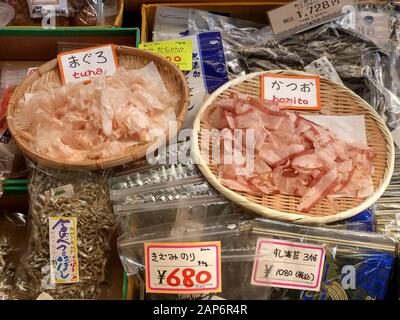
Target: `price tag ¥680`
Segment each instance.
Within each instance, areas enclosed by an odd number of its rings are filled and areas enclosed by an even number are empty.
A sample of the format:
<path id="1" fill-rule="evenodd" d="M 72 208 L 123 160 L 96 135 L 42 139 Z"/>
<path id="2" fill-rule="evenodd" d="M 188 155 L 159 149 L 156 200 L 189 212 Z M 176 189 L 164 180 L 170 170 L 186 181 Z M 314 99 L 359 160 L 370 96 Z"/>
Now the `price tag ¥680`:
<path id="1" fill-rule="evenodd" d="M 287 75 L 286 75 L 268 73 L 261 76 L 261 98 L 265 100 L 270 100 L 286 106 L 290 109 L 311 110 L 317 110 L 321 109 L 320 92 L 320 81 L 319 76 Z"/>
<path id="2" fill-rule="evenodd" d="M 100 46 L 65 52 L 58 54 L 58 63 L 63 84 L 74 82 L 88 82 L 93 76 L 110 75 L 116 72 L 117 66 L 118 68 L 117 58 L 114 45 L 110 44 Z"/>
<path id="3" fill-rule="evenodd" d="M 141 43 L 139 46 L 140 49 L 151 51 L 160 55 L 166 58 L 173 63 L 178 66 L 180 70 L 184 71 L 188 71 L 192 70 L 192 55 L 193 51 L 192 46 L 192 40 L 166 40 L 164 41 L 153 42 L 147 43 Z"/>
<path id="4" fill-rule="evenodd" d="M 220 244 L 219 240 L 214 242 L 176 243 L 144 243 L 145 255 L 146 292 L 172 294 L 178 293 L 193 294 L 198 293 L 221 292 L 221 267 Z"/>
<path id="5" fill-rule="evenodd" d="M 256 257 L 254 263 L 251 284 L 261 286 L 288 288 L 302 290 L 319 291 L 320 287 L 325 256 L 325 250 L 323 246 L 310 244 L 260 238 L 257 243 L 256 252 Z"/>

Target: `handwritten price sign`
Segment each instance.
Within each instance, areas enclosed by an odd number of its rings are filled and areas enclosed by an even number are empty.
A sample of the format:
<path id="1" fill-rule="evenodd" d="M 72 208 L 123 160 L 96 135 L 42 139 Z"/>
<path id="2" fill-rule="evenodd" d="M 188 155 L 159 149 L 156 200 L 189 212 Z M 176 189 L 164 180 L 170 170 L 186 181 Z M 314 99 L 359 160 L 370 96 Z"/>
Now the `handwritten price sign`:
<path id="1" fill-rule="evenodd" d="M 254 263 L 251 284 L 261 286 L 267 286 L 296 289 L 300 290 L 319 291 L 320 288 L 325 256 L 325 250 L 323 246 L 268 239 L 260 238 L 257 243 L 256 258 Z"/>
<path id="2" fill-rule="evenodd" d="M 192 55 L 193 51 L 192 46 L 192 40 L 167 40 L 163 41 L 154 42 L 146 43 L 141 43 L 139 46 L 140 49 L 151 51 L 160 55 L 164 57 L 179 67 L 179 69 L 184 71 L 188 71 L 192 70 Z"/>
<path id="3" fill-rule="evenodd" d="M 145 243 L 145 254 L 146 288 L 146 292 L 171 294 L 182 293 L 189 294 L 200 293 L 221 292 L 221 270 L 220 247 L 220 241 L 214 242 L 176 243 Z"/>

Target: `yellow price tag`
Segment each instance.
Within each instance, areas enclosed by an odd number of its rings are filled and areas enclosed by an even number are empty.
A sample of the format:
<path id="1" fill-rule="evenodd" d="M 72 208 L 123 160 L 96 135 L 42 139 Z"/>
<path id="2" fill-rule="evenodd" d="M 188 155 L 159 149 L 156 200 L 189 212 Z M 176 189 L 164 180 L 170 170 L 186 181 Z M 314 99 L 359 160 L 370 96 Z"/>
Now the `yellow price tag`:
<path id="1" fill-rule="evenodd" d="M 166 58 L 173 63 L 178 66 L 180 70 L 187 71 L 192 70 L 192 40 L 165 40 L 165 41 L 142 43 L 139 46 L 140 49 L 151 51 L 160 55 Z"/>

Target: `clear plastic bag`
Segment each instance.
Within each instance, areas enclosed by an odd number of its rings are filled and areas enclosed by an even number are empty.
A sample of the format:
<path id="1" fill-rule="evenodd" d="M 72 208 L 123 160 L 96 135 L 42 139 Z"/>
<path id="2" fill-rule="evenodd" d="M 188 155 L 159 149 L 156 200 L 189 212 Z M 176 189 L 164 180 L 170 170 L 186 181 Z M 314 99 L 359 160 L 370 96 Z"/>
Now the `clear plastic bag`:
<path id="1" fill-rule="evenodd" d="M 249 73 L 274 69 L 285 69 L 302 70 L 309 64 L 323 56 L 327 57 L 334 67 L 345 85 L 363 98 L 375 108 L 380 115 L 384 117 L 389 128 L 393 130 L 399 126 L 400 99 L 389 90 L 387 66 L 389 55 L 387 51 L 364 36 L 356 30 L 349 28 L 347 16 L 292 36 L 281 41 L 276 41 L 270 27 L 255 27 L 256 30 L 241 27 L 233 20 L 225 24 L 218 23 L 213 16 L 207 16 L 206 23 L 201 23 L 201 28 L 197 26 L 198 22 L 189 16 L 189 33 L 194 33 L 208 29 L 208 31 L 220 31 L 223 35 L 223 41 L 228 69 L 231 78 L 244 75 Z"/>
<path id="2" fill-rule="evenodd" d="M 14 8 L 6 3 L 2 2 L 0 2 L 0 27 L 4 27 L 4 26 L 8 25 L 9 22 L 12 21 L 15 15 L 15 11 Z"/>
<path id="3" fill-rule="evenodd" d="M 56 26 L 94 26 L 113 25 L 119 10 L 119 1 L 113 0 L 60 0 L 51 5 L 46 1 L 22 0 L 7 0 L 9 5 L 13 7 L 15 11 L 15 15 L 10 25 L 23 26 L 37 26 L 46 25 L 54 19 Z"/>
<path id="4" fill-rule="evenodd" d="M 114 193 L 113 202 L 117 204 L 113 208 L 118 209 L 118 204 L 123 206 L 129 204 L 134 205 L 151 203 L 156 204 L 178 200 L 199 198 L 218 195 L 218 192 L 214 189 L 202 178 L 193 178 L 195 179 L 182 180 L 161 188 L 157 185 L 154 186 L 143 191 L 138 190 L 135 192 L 126 194 L 124 189 L 124 193 L 121 195 Z"/>
<path id="5" fill-rule="evenodd" d="M 46 292 L 55 299 L 96 299 L 107 289 L 108 265 L 111 247 L 111 238 L 116 228 L 116 224 L 109 199 L 106 176 L 95 172 L 83 171 L 66 171 L 41 167 L 37 167 L 32 170 L 29 187 L 30 203 L 28 248 L 20 261 L 13 287 L 14 292 L 18 298 L 25 299 L 36 298 L 41 292 Z M 79 276 L 79 282 L 73 283 L 55 283 L 53 276 L 54 268 L 58 267 L 50 257 L 49 228 L 50 217 L 77 218 L 77 234 L 76 238 Z"/>
<path id="6" fill-rule="evenodd" d="M 6 300 L 13 299 L 12 290 L 12 284 L 17 263 L 18 255 L 20 251 L 21 239 L 24 234 L 26 222 L 26 218 L 23 214 L 15 212 L 0 212 L 0 300 Z"/>
<path id="7" fill-rule="evenodd" d="M 212 219 L 204 222 L 203 227 L 182 224 L 182 232 L 178 234 L 171 234 L 174 224 L 160 225 L 156 227 L 138 230 L 133 233 L 126 234 L 118 239 L 118 248 L 122 263 L 128 275 L 135 275 L 139 282 L 139 297 L 147 299 L 182 299 L 180 295 L 154 294 L 144 292 L 144 243 L 157 242 L 221 241 L 222 271 L 222 291 L 218 296 L 225 299 L 282 299 L 286 300 L 315 299 L 322 300 L 347 299 L 351 300 L 368 299 L 375 299 L 379 300 L 384 298 L 392 270 L 395 257 L 395 243 L 392 238 L 377 234 L 296 225 L 261 219 L 253 221 L 217 220 Z M 308 291 L 251 285 L 250 280 L 256 255 L 256 242 L 261 238 L 281 240 L 299 243 L 309 243 L 323 245 L 326 253 L 320 292 Z M 346 285 L 345 276 L 352 267 L 355 271 L 354 287 Z"/>
<path id="8" fill-rule="evenodd" d="M 8 129 L 6 118 L 7 112 L 8 104 L 13 92 L 19 84 L 27 75 L 30 68 L 36 67 L 39 63 L 37 62 L 29 62 L 23 63 L 19 62 L 15 63 L 7 62 L 1 67 L 0 88 L 0 180 L 6 178 L 16 178 L 24 176 L 26 173 L 24 159 L 21 153 L 15 144 Z"/>
<path id="9" fill-rule="evenodd" d="M 176 224 L 168 224 L 160 225 L 155 227 L 138 230 L 133 233 L 126 234 L 118 239 L 118 248 L 122 263 L 126 272 L 130 275 L 136 275 L 139 285 L 136 293 L 140 299 L 149 299 L 153 300 L 164 299 L 172 300 L 177 299 L 209 299 L 215 294 L 203 294 L 197 295 L 179 294 L 159 294 L 155 293 L 149 294 L 145 293 L 144 288 L 145 275 L 144 274 L 144 242 L 191 242 L 221 240 L 222 270 L 222 292 L 215 295 L 221 298 L 234 300 L 247 299 L 268 300 L 271 289 L 267 287 L 255 287 L 250 284 L 254 255 L 254 251 L 252 247 L 247 250 L 246 246 L 248 241 L 246 237 L 239 237 L 240 233 L 240 228 L 245 227 L 239 217 L 234 216 L 230 218 L 225 217 L 208 219 L 202 226 L 194 226 L 188 222 L 181 224 L 181 233 L 173 233 Z"/>
<path id="10" fill-rule="evenodd" d="M 189 221 L 193 224 L 202 225 L 202 221 L 207 218 L 215 216 L 226 216 L 234 213 L 234 205 L 220 196 L 208 196 L 204 197 L 178 200 L 173 200 L 169 202 L 159 203 L 151 203 L 135 205 L 120 205 L 114 206 L 114 212 L 117 218 L 121 235 L 131 231 L 152 226 L 159 224 L 171 223 L 175 223 L 179 226 L 181 222 L 185 223 Z"/>

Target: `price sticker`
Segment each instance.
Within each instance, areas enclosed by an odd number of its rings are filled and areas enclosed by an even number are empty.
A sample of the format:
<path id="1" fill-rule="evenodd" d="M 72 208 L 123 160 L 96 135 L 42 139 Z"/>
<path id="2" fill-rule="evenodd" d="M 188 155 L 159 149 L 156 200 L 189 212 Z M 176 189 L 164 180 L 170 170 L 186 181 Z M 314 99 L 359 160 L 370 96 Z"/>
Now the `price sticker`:
<path id="1" fill-rule="evenodd" d="M 50 255 L 50 270 L 52 282 L 56 284 L 63 284 L 79 282 L 78 251 L 77 253 L 77 217 L 49 217 L 49 233 Z"/>
<path id="2" fill-rule="evenodd" d="M 265 100 L 269 100 L 286 106 L 290 109 L 311 110 L 321 110 L 320 87 L 320 80 L 319 76 L 285 75 L 266 73 L 261 76 L 261 98 Z"/>
<path id="3" fill-rule="evenodd" d="M 298 33 L 333 20 L 345 14 L 342 9 L 346 6 L 354 4 L 355 0 L 297 0 L 286 5 L 270 11 L 267 13 L 276 38 L 286 38 L 293 34 Z"/>
<path id="4" fill-rule="evenodd" d="M 193 294 L 200 293 L 221 292 L 221 265 L 220 244 L 219 240 L 214 242 L 174 243 L 144 243 L 145 255 L 146 291 L 152 293 L 157 293 L 174 294 L 178 293 Z"/>
<path id="5" fill-rule="evenodd" d="M 254 262 L 251 283 L 252 285 L 295 289 L 313 291 L 319 291 L 321 282 L 325 256 L 325 248 L 322 246 L 261 238 L 257 241 L 256 253 L 256 257 Z"/>
<path id="6" fill-rule="evenodd" d="M 65 52 L 58 54 L 58 63 L 62 81 L 65 84 L 73 82 L 89 82 L 91 78 L 95 76 L 108 75 L 115 73 L 118 66 L 117 57 L 114 45 L 110 44 L 105 45 Z"/>
<path id="7" fill-rule="evenodd" d="M 167 40 L 163 41 L 154 42 L 146 43 L 141 43 L 139 46 L 140 49 L 151 51 L 160 55 L 164 57 L 179 67 L 180 70 L 184 71 L 188 71 L 192 70 L 192 51 L 193 53 L 192 44 L 192 40 Z"/>

